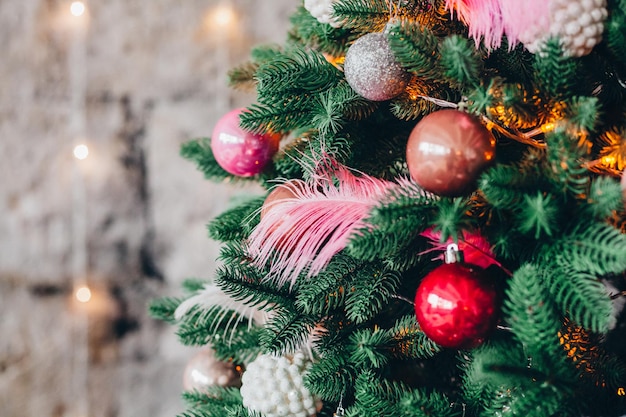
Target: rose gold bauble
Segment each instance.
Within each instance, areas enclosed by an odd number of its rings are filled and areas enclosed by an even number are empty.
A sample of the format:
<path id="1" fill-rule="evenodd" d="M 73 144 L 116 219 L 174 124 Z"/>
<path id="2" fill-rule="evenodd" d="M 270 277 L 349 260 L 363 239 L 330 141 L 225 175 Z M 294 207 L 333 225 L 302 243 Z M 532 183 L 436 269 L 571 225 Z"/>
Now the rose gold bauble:
<path id="1" fill-rule="evenodd" d="M 218 360 L 215 356 L 214 352 L 210 349 L 206 349 L 199 352 L 190 359 L 185 369 L 183 379 L 183 386 L 184 390 L 189 391 L 195 390 L 201 392 L 212 386 L 231 387 L 237 387 L 241 386 L 241 372 L 234 363 Z"/>
<path id="2" fill-rule="evenodd" d="M 453 197 L 463 195 L 472 191 L 478 177 L 493 161 L 495 157 L 495 138 L 480 122 L 476 117 L 465 112 L 449 109 L 434 112 L 423 118 L 415 127 L 411 133 L 407 145 L 406 158 L 410 174 L 414 181 L 427 191 L 443 196 Z"/>

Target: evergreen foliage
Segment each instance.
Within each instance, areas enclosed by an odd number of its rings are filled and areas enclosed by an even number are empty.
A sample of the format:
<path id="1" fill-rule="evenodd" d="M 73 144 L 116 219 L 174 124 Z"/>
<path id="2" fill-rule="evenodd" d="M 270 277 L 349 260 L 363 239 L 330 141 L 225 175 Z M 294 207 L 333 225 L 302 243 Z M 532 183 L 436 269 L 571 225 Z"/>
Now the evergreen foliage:
<path id="1" fill-rule="evenodd" d="M 232 87 L 255 92 L 255 99 L 242 118 L 242 128 L 258 133 L 278 132 L 285 136 L 271 166 L 253 178 L 232 177 L 217 164 L 208 139 L 192 140 L 181 147 L 182 156 L 194 162 L 208 180 L 257 183 L 268 189 L 282 180 L 301 179 L 310 183 L 326 159 L 385 182 L 385 190 L 317 276 L 307 276 L 307 270 L 283 284 L 270 279 L 271 265 L 259 265 L 250 255 L 248 238 L 258 224 L 268 191 L 250 196 L 207 222 L 209 237 L 221 244 L 220 266 L 204 280 L 187 280 L 184 298 L 165 297 L 151 302 L 150 311 L 157 318 L 175 324 L 182 344 L 212 346 L 218 357 L 246 365 L 262 353 L 289 355 L 299 350 L 311 353 L 311 365 L 302 377 L 307 388 L 323 403 L 316 417 L 330 417 L 341 402 L 347 416 L 405 417 L 410 416 L 482 417 L 493 416 L 619 416 L 626 413 L 626 314 L 622 310 L 626 288 L 626 206 L 618 179 L 626 167 L 626 0 L 609 0 L 602 42 L 586 57 L 568 57 L 558 37 L 550 38 L 538 53 L 529 53 L 522 44 L 510 45 L 504 37 L 502 47 L 488 51 L 442 0 L 336 0 L 331 7 L 340 27 L 321 23 L 301 4 L 294 13 L 285 44 L 256 47 L 247 61 L 229 72 Z M 502 306 L 496 326 L 483 343 L 468 349 L 443 348 L 430 339 L 416 320 L 414 298 L 422 279 L 440 265 L 439 258 L 449 241 L 463 245 L 466 234 L 480 235 L 489 243 L 482 253 L 490 261 L 483 273 L 495 277 Z M 471 112 L 493 133 L 497 143 L 495 162 L 477 177 L 474 191 L 452 199 L 427 192 L 411 179 L 406 159 L 406 141 L 420 119 L 444 106 Z M 349 46 L 362 35 L 384 30 L 396 60 L 412 77 L 403 93 L 388 101 L 372 102 L 357 94 L 343 76 L 343 59 Z M 180 417 L 266 417 L 244 406 L 238 389 L 212 387 L 206 391 L 183 394 L 189 409 Z M 201 293 L 207 283 L 216 286 L 232 303 L 193 306 L 180 318 L 175 315 L 180 304 Z M 267 316 L 263 321 L 253 321 L 236 308 L 241 304 Z M 324 244 L 337 244 L 331 235 Z"/>

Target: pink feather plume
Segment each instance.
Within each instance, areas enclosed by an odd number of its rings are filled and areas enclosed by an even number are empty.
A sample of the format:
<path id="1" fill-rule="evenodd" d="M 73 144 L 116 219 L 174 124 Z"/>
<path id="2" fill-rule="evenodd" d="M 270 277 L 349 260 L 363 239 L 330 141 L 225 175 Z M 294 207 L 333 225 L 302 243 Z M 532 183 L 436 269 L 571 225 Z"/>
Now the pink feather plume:
<path id="1" fill-rule="evenodd" d="M 506 35 L 510 49 L 530 36 L 532 38 L 541 33 L 546 33 L 550 25 L 550 8 L 551 0 L 527 0 L 523 1 L 511 0 L 446 0 L 446 7 L 451 10 L 453 17 L 455 12 L 458 16 L 469 28 L 469 35 L 474 39 L 477 46 L 482 42 L 489 51 L 496 49 L 501 46 L 503 36 Z"/>
<path id="2" fill-rule="evenodd" d="M 500 12 L 500 0 L 446 0 L 446 7 L 451 10 L 453 16 L 455 11 L 460 20 L 468 26 L 469 30 L 469 35 L 474 39 L 477 47 L 482 40 L 488 49 L 494 49 L 499 48 L 505 31 Z"/>
<path id="3" fill-rule="evenodd" d="M 351 235 L 354 231 L 366 226 L 364 220 L 386 191 L 395 184 L 365 175 L 357 176 L 347 168 L 337 163 L 328 162 L 307 182 L 298 180 L 286 182 L 279 186 L 288 187 L 294 197 L 276 200 L 263 209 L 261 221 L 253 231 L 248 242 L 248 251 L 258 265 L 269 265 L 270 271 L 268 278 L 282 284 L 289 282 L 293 284 L 301 273 L 306 272 L 307 277 L 315 276 L 326 267 L 334 255 L 344 249 Z"/>

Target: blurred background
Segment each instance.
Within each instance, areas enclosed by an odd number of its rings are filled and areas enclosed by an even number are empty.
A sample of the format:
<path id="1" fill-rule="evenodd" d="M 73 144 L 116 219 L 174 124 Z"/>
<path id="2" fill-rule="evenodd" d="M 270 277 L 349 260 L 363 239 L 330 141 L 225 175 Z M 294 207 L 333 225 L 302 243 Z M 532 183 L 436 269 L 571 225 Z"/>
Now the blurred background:
<path id="1" fill-rule="evenodd" d="M 293 0 L 149 0 L 66 1 L 62 0 L 0 0 L 0 319 L 0 416 L 5 417 L 171 417 L 184 410 L 180 397 L 184 368 L 197 349 L 179 345 L 172 327 L 149 318 L 146 305 L 155 297 L 181 294 L 180 283 L 187 278 L 211 278 L 219 248 L 206 235 L 206 223 L 249 189 L 207 182 L 191 163 L 179 157 L 180 144 L 190 139 L 210 135 L 214 123 L 230 109 L 250 103 L 255 97 L 227 89 L 226 70 L 244 61 L 253 45 L 284 41 L 289 15 L 299 3 Z"/>

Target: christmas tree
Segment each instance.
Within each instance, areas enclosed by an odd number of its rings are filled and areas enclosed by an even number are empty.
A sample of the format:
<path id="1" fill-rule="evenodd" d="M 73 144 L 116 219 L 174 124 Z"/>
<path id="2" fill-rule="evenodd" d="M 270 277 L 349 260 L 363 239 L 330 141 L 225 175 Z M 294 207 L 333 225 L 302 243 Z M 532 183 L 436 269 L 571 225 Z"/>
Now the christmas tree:
<path id="1" fill-rule="evenodd" d="M 235 416 L 617 416 L 626 414 L 626 316 L 622 311 L 626 292 L 626 122 L 626 0 L 557 0 L 516 2 L 504 0 L 306 0 L 293 15 L 285 45 L 258 46 L 250 52 L 250 61 L 230 70 L 231 86 L 255 92 L 255 104 L 225 114 L 206 136 L 182 145 L 182 155 L 195 163 L 208 179 L 237 185 L 253 181 L 267 190 L 208 220 L 209 237 L 222 243 L 220 266 L 214 277 L 186 281 L 180 298 L 162 298 L 151 303 L 152 315 L 175 324 L 181 343 L 204 347 L 203 356 L 189 365 L 183 397 L 188 405 L 184 417 Z"/>

